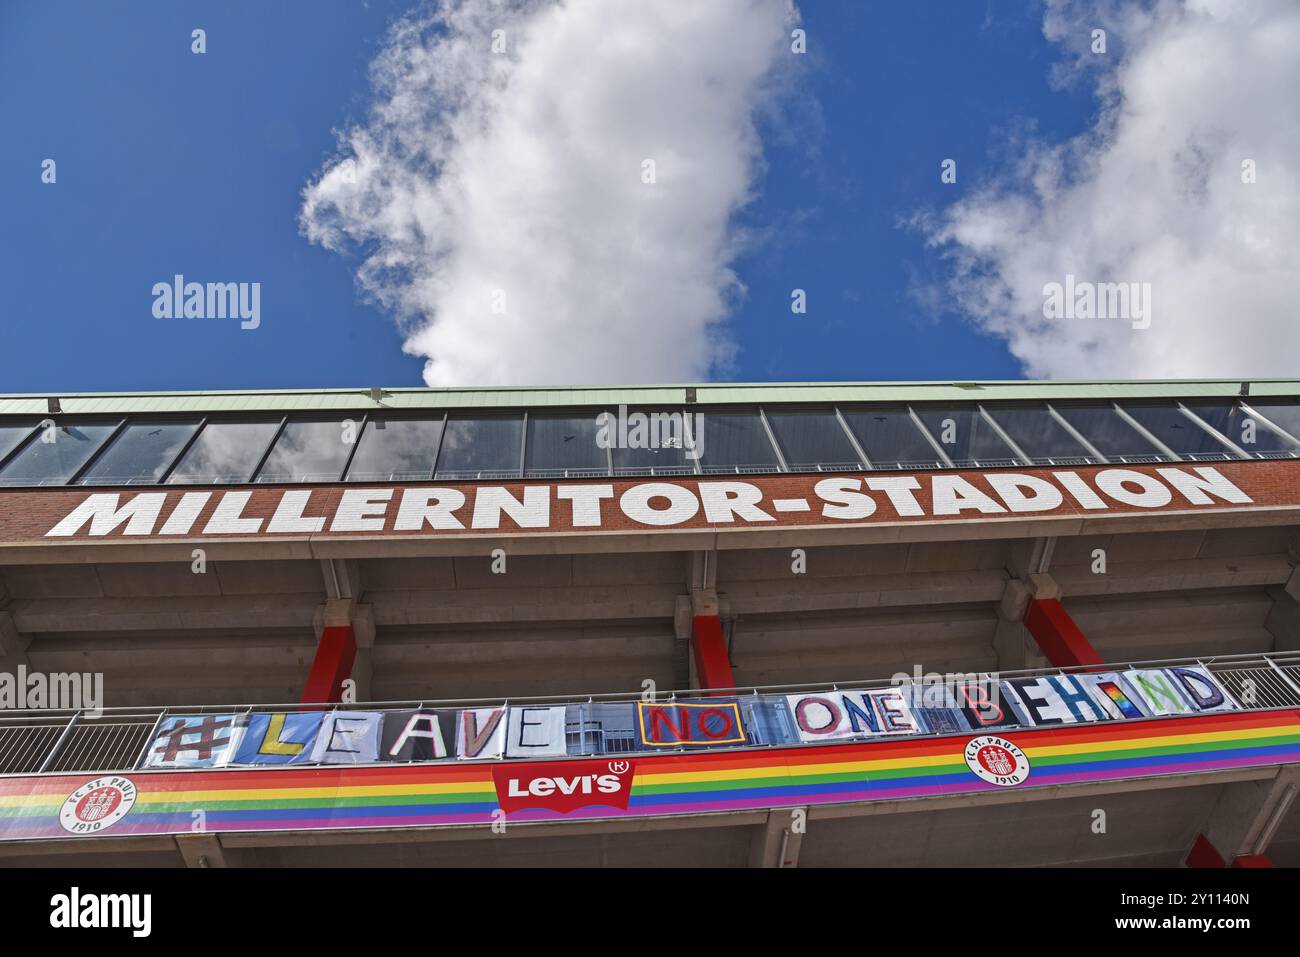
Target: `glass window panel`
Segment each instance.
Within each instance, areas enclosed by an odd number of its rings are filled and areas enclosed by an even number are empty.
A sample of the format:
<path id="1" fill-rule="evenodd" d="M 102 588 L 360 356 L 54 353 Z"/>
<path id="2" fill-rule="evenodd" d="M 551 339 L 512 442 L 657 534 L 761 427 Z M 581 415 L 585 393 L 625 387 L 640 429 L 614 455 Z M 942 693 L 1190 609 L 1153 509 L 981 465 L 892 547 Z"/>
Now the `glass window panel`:
<path id="1" fill-rule="evenodd" d="M 997 463 L 1018 462 L 1015 453 L 974 408 L 939 408 L 919 406 L 915 410 L 932 435 L 955 465 L 974 464 L 992 465 Z"/>
<path id="2" fill-rule="evenodd" d="M 762 422 L 757 412 L 720 413 L 706 412 L 701 419 L 691 419 L 692 428 L 699 422 L 702 427 L 702 441 L 696 436 L 702 471 L 715 473 L 734 472 L 779 471 L 779 461 Z"/>
<path id="3" fill-rule="evenodd" d="M 235 484 L 248 482 L 279 426 L 279 422 L 263 420 L 240 422 L 208 422 L 167 480 L 167 484 Z"/>
<path id="4" fill-rule="evenodd" d="M 608 475 L 609 459 L 607 449 L 601 447 L 596 440 L 603 424 L 598 412 L 578 415 L 529 415 L 526 449 L 526 476 L 545 476 L 595 472 Z"/>
<path id="5" fill-rule="evenodd" d="M 1257 418 L 1251 416 L 1236 402 L 1215 403 L 1184 403 L 1191 411 L 1248 453 L 1290 452 L 1295 450 L 1295 446 L 1275 432 Z M 1269 414 L 1260 410 L 1260 414 L 1276 422 Z"/>
<path id="6" fill-rule="evenodd" d="M 1055 409 L 1096 448 L 1112 462 L 1123 462 L 1132 460 L 1147 461 L 1164 458 L 1155 447 L 1108 405 L 1085 405 L 1075 406 L 1054 404 Z"/>
<path id="7" fill-rule="evenodd" d="M 361 415 L 350 418 L 313 420 L 296 420 L 288 422 L 256 478 L 257 483 L 314 482 L 338 482 L 361 425 Z"/>
<path id="8" fill-rule="evenodd" d="M 451 417 L 447 424 L 437 465 L 437 479 L 507 478 L 519 476 L 523 421 L 520 417 Z"/>
<path id="9" fill-rule="evenodd" d="M 127 426 L 79 480 L 77 484 L 100 485 L 156 484 L 199 426 L 197 421 L 183 422 L 154 421 L 150 422 L 134 422 Z"/>
<path id="10" fill-rule="evenodd" d="M 40 430 L 0 473 L 0 485 L 8 486 L 29 485 L 58 485 L 66 483 L 116 428 L 119 422 L 90 422 L 64 424 L 50 430 Z"/>
<path id="11" fill-rule="evenodd" d="M 1289 434 L 1292 438 L 1300 440 L 1300 403 L 1295 400 L 1259 400 L 1249 399 L 1249 404 L 1260 415 L 1265 417 Z M 1241 434 L 1238 426 L 1238 431 L 1232 436 L 1235 440 Z M 1263 431 L 1262 425 L 1257 431 Z"/>
<path id="12" fill-rule="evenodd" d="M 858 456 L 833 410 L 775 411 L 768 409 L 766 413 L 770 425 L 783 451 L 787 464 L 791 470 L 810 471 L 820 468 L 856 468 L 861 466 Z"/>
<path id="13" fill-rule="evenodd" d="M 682 410 L 648 409 L 627 410 L 624 421 L 614 420 L 615 434 L 611 435 L 613 465 L 616 474 L 634 474 L 667 475 L 689 474 L 694 471 L 693 460 L 687 457 L 686 445 L 683 439 L 685 428 Z M 699 420 L 693 416 L 691 430 Z"/>
<path id="14" fill-rule="evenodd" d="M 863 409 L 841 409 L 842 414 L 874 468 L 940 468 L 943 464 L 906 409 L 897 407 L 878 407 Z"/>
<path id="15" fill-rule="evenodd" d="M 6 422 L 0 426 L 0 461 L 18 446 L 31 432 L 37 423 L 32 421 L 24 422 Z"/>
<path id="16" fill-rule="evenodd" d="M 1013 406 L 985 406 L 988 412 L 1027 456 L 1037 463 L 1051 464 L 1058 463 L 1067 464 L 1093 461 L 1086 448 L 1059 422 L 1052 416 L 1046 406 L 1017 405 Z"/>
<path id="17" fill-rule="evenodd" d="M 432 475 L 434 461 L 443 427 L 442 417 L 432 419 L 378 418 L 372 415 L 367 423 L 348 471 L 347 480 L 357 482 L 428 480 Z"/>
<path id="18" fill-rule="evenodd" d="M 1185 415 L 1173 404 L 1122 403 L 1124 410 L 1155 436 L 1161 442 L 1179 456 L 1226 458 L 1235 457 L 1226 446 L 1206 430 Z"/>

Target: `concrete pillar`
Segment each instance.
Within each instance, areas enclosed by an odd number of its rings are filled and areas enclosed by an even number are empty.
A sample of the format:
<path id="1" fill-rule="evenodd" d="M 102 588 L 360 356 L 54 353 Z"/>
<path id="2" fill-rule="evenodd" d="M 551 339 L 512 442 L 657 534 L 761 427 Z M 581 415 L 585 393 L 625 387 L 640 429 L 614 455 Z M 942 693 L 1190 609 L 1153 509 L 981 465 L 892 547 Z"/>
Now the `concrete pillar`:
<path id="1" fill-rule="evenodd" d="M 997 655 L 997 667 L 1000 672 L 1008 672 L 1046 667 L 1047 660 L 1023 623 L 1023 619 L 1032 588 L 1028 581 L 1016 578 L 1007 581 L 1002 598 L 997 606 L 998 620 L 994 635 L 994 649 Z"/>
<path id="2" fill-rule="evenodd" d="M 1300 650 L 1300 533 L 1294 533 L 1287 554 L 1293 568 L 1289 577 L 1283 586 L 1270 588 L 1266 591 L 1274 603 L 1264 624 L 1274 639 L 1273 650 L 1278 652 Z"/>

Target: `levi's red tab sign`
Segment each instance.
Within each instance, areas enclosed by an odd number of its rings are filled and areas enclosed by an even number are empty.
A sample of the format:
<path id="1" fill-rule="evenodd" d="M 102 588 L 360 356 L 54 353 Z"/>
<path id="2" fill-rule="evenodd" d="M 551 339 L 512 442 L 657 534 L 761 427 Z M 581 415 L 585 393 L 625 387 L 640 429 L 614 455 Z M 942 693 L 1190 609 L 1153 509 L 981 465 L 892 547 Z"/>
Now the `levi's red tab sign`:
<path id="1" fill-rule="evenodd" d="M 622 810 L 627 809 L 632 787 L 634 762 L 626 760 L 510 764 L 493 768 L 493 778 L 500 808 L 508 814 L 527 809 L 549 809 L 562 814 L 585 807 L 605 806 Z"/>

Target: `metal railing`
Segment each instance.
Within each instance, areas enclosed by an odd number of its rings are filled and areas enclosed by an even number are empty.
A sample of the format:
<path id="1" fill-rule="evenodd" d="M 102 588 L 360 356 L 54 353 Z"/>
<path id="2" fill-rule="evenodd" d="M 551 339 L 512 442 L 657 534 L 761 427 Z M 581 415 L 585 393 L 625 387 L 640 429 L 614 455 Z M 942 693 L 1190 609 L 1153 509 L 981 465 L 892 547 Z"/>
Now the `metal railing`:
<path id="1" fill-rule="evenodd" d="M 645 700 L 639 692 L 612 692 L 581 696 L 569 695 L 416 700 L 346 703 L 277 703 L 119 708 L 106 708 L 96 713 L 83 711 L 37 710 L 0 712 L 0 775 L 129 771 L 141 765 L 157 729 L 167 716 L 288 712 L 316 709 L 367 710 L 535 705 L 584 705 Z M 1103 665 L 992 672 L 938 674 L 940 678 L 959 677 L 981 683 L 1035 676 L 1081 674 L 1185 666 L 1205 666 L 1240 710 L 1260 711 L 1300 707 L 1300 652 L 1114 662 Z M 892 678 L 709 689 L 708 695 L 730 694 L 738 697 L 787 694 L 813 690 L 869 690 L 903 685 Z M 595 724 L 582 719 L 577 732 L 585 740 L 598 735 L 622 740 L 624 731 L 600 731 Z M 701 689 L 678 689 L 653 696 L 658 704 L 702 696 Z M 628 750 L 620 744 L 609 752 Z"/>

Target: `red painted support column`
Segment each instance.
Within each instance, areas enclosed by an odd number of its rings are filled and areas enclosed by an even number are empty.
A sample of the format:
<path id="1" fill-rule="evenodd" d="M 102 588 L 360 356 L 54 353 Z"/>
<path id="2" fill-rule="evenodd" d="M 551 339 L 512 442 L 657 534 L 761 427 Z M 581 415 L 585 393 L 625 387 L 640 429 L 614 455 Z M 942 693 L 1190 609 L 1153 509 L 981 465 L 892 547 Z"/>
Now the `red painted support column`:
<path id="1" fill-rule="evenodd" d="M 700 689 L 734 688 L 735 681 L 730 664 L 720 617 L 713 615 L 698 615 L 693 617 L 691 642 Z"/>
<path id="2" fill-rule="evenodd" d="M 1184 862 L 1185 866 L 1189 868 L 1220 868 L 1225 867 L 1225 861 L 1218 851 L 1204 834 L 1198 833 L 1197 837 Z"/>
<path id="3" fill-rule="evenodd" d="M 342 699 L 342 682 L 350 676 L 357 650 L 353 628 L 349 625 L 324 627 L 311 668 L 304 687 L 301 702 L 307 704 L 338 702 Z"/>
<path id="4" fill-rule="evenodd" d="M 1237 868 L 1272 868 L 1275 866 L 1266 855 L 1243 855 L 1236 858 L 1233 862 L 1232 867 Z"/>
<path id="5" fill-rule="evenodd" d="M 1086 665 L 1104 665 L 1103 660 L 1071 618 L 1059 601 L 1055 599 L 1040 599 L 1029 597 L 1023 621 L 1051 664 L 1058 667 Z"/>

